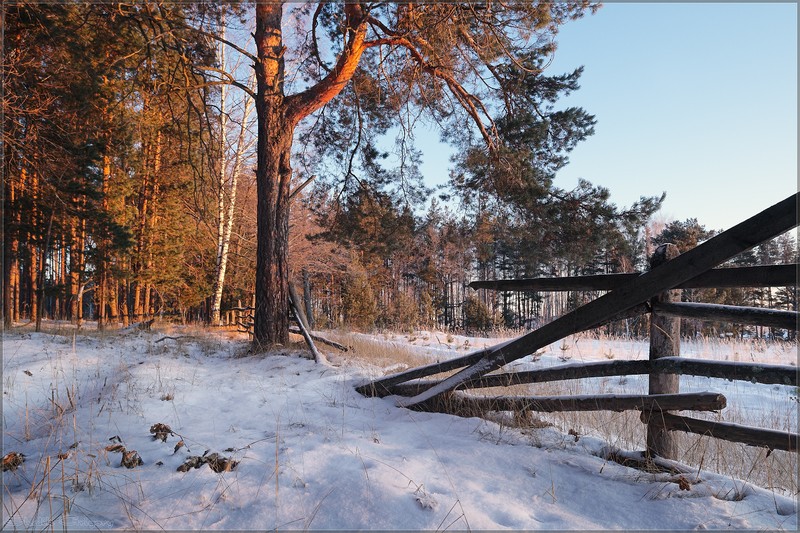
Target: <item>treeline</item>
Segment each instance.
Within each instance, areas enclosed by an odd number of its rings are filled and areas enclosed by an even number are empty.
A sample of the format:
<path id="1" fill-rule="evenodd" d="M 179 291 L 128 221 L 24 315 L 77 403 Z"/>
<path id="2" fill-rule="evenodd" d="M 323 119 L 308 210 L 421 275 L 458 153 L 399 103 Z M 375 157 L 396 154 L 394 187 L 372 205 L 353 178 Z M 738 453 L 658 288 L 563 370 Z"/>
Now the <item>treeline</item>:
<path id="1" fill-rule="evenodd" d="M 255 289 L 256 203 L 252 123 L 247 77 L 238 75 L 242 56 L 227 57 L 220 43 L 232 22 L 247 33 L 243 9 L 204 4 L 18 4 L 5 7 L 4 91 L 3 318 L 6 327 L 28 320 L 40 326 L 42 318 L 116 325 L 159 316 L 175 320 L 218 323 L 220 310 L 252 304 Z M 435 192 L 426 188 L 412 166 L 393 169 L 374 134 L 359 137 L 360 115 L 335 107 L 319 115 L 324 128 L 312 138 L 299 137 L 289 235 L 289 272 L 317 328 L 440 328 L 473 332 L 536 327 L 598 296 L 594 293 L 477 292 L 467 288 L 469 281 L 643 271 L 655 245 L 672 241 L 684 250 L 713 235 L 695 220 L 658 226 L 650 220 L 664 197 L 646 197 L 623 209 L 611 203 L 608 191 L 584 181 L 571 191 L 554 187 L 553 177 L 574 145 L 593 132 L 594 118 L 578 109 L 551 112 L 545 121 L 523 112 L 498 121 L 499 134 L 507 141 L 499 158 L 450 132 L 459 149 L 448 187 Z M 797 310 L 796 286 L 769 290 L 684 291 L 684 299 Z M 796 242 L 789 233 L 734 260 L 737 265 L 797 262 Z M 578 71 L 531 86 L 525 97 L 546 109 L 559 95 L 577 89 Z M 645 319 L 609 325 L 609 334 L 645 335 Z M 727 326 L 684 321 L 685 334 L 724 332 Z M 403 138 L 400 149 L 418 160 Z M 368 113 L 369 100 L 353 108 Z M 343 99 L 359 97 L 352 87 Z"/>
<path id="2" fill-rule="evenodd" d="M 468 285 L 471 281 L 603 274 L 647 271 L 649 257 L 657 246 L 671 241 L 683 252 L 716 234 L 698 223 L 696 219 L 658 224 L 648 220 L 627 226 L 607 220 L 603 229 L 592 228 L 592 234 L 571 241 L 556 235 L 553 248 L 547 252 L 525 233 L 524 226 L 486 212 L 465 214 L 463 209 L 452 211 L 434 201 L 426 214 L 416 217 L 406 209 L 391 206 L 389 198 L 376 199 L 364 193 L 335 214 L 334 231 L 323 231 L 313 240 L 319 247 L 309 246 L 307 253 L 327 254 L 348 252 L 340 261 L 340 272 L 311 265 L 298 268 L 293 274 L 294 284 L 304 288 L 319 327 L 346 327 L 367 330 L 374 328 L 400 329 L 437 328 L 484 334 L 493 330 L 531 330 L 602 295 L 602 291 L 576 291 L 560 292 L 471 290 Z M 797 286 L 774 288 L 684 289 L 682 300 L 797 310 Z M 727 262 L 723 267 L 796 263 L 798 255 L 794 234 L 787 233 Z M 785 335 L 794 338 L 794 333 L 683 319 L 683 336 L 732 334 Z M 604 331 L 610 335 L 642 337 L 649 335 L 648 316 L 608 324 Z M 564 225 L 554 229 L 560 232 L 578 232 L 565 215 Z M 341 244 L 333 249 L 322 237 Z M 338 264 L 333 255 L 325 264 Z M 305 264 L 301 256 L 292 263 Z"/>

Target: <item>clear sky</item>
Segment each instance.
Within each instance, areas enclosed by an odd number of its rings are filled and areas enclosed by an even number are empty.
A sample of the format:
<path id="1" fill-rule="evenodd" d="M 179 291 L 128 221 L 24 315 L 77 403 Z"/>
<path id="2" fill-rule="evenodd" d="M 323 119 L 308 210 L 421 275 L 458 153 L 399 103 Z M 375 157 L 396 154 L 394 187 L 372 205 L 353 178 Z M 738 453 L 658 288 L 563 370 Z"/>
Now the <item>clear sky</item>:
<path id="1" fill-rule="evenodd" d="M 581 106 L 597 117 L 596 133 L 573 151 L 569 163 L 558 175 L 556 184 L 564 188 L 574 188 L 579 177 L 609 188 L 612 200 L 619 205 L 629 205 L 643 195 L 668 194 L 660 216 L 679 220 L 694 217 L 709 229 L 726 229 L 797 191 L 797 5 L 793 3 L 662 3 L 619 3 L 607 3 L 595 14 L 563 26 L 558 38 L 558 50 L 549 72 L 560 73 L 584 65 L 581 89 L 560 103 L 564 106 Z M 446 175 L 448 150 L 426 150 L 425 176 Z"/>

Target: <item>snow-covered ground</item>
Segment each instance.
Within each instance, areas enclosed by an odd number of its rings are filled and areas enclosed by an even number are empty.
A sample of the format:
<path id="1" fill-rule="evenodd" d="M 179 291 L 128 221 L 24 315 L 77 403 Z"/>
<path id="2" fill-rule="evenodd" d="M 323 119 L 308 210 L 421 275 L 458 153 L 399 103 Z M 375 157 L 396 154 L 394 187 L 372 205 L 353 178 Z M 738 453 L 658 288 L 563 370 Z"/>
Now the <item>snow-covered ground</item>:
<path id="1" fill-rule="evenodd" d="M 539 529 L 742 529 L 797 530 L 797 505 L 793 498 L 699 468 L 683 475 L 647 473 L 606 460 L 608 445 L 596 437 L 568 435 L 551 427 L 516 429 L 480 419 L 416 412 L 396 407 L 393 398 L 364 398 L 353 387 L 384 371 L 372 365 L 331 355 L 332 366 L 315 365 L 298 349 L 267 357 L 247 355 L 247 341 L 229 335 L 178 331 L 112 331 L 73 335 L 38 334 L 16 329 L 3 335 L 3 454 L 21 452 L 26 461 L 16 469 L 3 472 L 3 530 L 222 529 L 428 529 L 432 530 Z M 646 344 L 584 338 L 546 349 L 537 362 L 529 357 L 514 364 L 530 367 L 599 358 L 646 358 Z M 451 357 L 496 341 L 420 331 L 412 336 L 376 336 L 372 338 L 412 346 L 433 359 Z M 237 462 L 234 468 L 217 473 L 207 464 L 182 472 L 177 469 L 192 456 L 210 457 L 213 452 Z M 771 348 L 727 357 L 755 358 L 786 364 L 796 360 L 796 349 Z M 143 463 L 131 469 L 121 466 L 122 453 L 107 449 L 119 444 L 138 453 Z M 790 402 L 788 390 L 765 388 L 776 404 Z M 153 437 L 149 430 L 158 423 L 169 425 L 165 443 Z M 716 390 L 727 383 L 716 379 L 712 387 L 700 382 L 697 389 Z M 749 393 L 748 384 L 739 384 L 736 394 Z"/>

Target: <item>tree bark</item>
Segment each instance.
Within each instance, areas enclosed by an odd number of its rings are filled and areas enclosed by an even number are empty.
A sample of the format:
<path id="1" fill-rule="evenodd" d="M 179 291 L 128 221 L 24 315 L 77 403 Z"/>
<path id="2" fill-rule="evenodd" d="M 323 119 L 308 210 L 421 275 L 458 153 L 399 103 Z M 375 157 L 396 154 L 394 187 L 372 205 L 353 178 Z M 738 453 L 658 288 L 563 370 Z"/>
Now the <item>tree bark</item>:
<path id="1" fill-rule="evenodd" d="M 290 159 L 293 129 L 284 112 L 284 51 L 281 26 L 282 6 L 276 3 L 257 3 L 256 8 L 256 25 L 255 40 L 259 61 L 255 66 L 257 86 L 256 108 L 258 117 L 257 166 L 256 174 L 257 188 L 257 235 L 254 331 L 254 343 L 259 350 L 288 343 L 288 244 L 289 188 L 291 177 Z"/>
<path id="2" fill-rule="evenodd" d="M 220 101 L 219 114 L 220 118 L 219 145 L 219 172 L 217 182 L 217 250 L 215 274 L 210 319 L 209 323 L 214 326 L 220 326 L 220 309 L 226 264 L 225 259 L 225 199 L 227 156 L 227 131 L 228 116 L 226 110 L 227 86 L 223 84 L 220 88 Z M 221 70 L 225 71 L 226 65 L 225 45 L 219 45 L 220 66 Z M 220 26 L 220 37 L 225 40 L 225 23 L 224 14 Z M 232 187 L 235 192 L 235 181 Z"/>
<path id="3" fill-rule="evenodd" d="M 10 328 L 18 316 L 18 277 L 19 231 L 20 214 L 16 196 L 17 192 L 14 180 L 8 176 L 5 185 L 5 201 L 3 207 L 4 226 L 3 231 L 3 322 L 5 328 Z M 6 169 L 10 168 L 9 164 Z"/>
<path id="4" fill-rule="evenodd" d="M 302 270 L 303 284 L 303 296 L 307 321 L 308 321 L 308 326 L 312 331 L 315 327 L 313 312 L 310 278 L 308 271 L 304 269 Z"/>

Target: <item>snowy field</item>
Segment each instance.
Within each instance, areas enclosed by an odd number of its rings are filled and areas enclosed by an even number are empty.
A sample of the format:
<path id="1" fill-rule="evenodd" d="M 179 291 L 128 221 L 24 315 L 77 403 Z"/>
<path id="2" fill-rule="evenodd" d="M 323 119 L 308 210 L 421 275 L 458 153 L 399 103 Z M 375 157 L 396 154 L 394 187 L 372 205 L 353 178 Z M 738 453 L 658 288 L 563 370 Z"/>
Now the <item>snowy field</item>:
<path id="1" fill-rule="evenodd" d="M 22 452 L 25 463 L 3 472 L 3 530 L 140 530 L 332 529 L 479 530 L 720 529 L 797 530 L 796 493 L 761 488 L 750 482 L 696 468 L 683 474 L 646 473 L 604 459 L 611 448 L 604 440 L 592 435 L 572 436 L 555 427 L 515 428 L 485 420 L 415 412 L 396 407 L 393 398 L 363 398 L 353 387 L 386 372 L 386 366 L 330 353 L 331 366 L 315 365 L 298 345 L 277 356 L 253 357 L 243 336 L 171 328 L 152 332 L 130 331 L 32 333 L 17 327 L 3 336 L 3 454 Z M 762 414 L 769 427 L 797 424 L 797 389 L 736 383 L 700 378 L 681 378 L 681 390 L 715 390 L 746 406 L 743 411 Z M 647 358 L 647 344 L 583 337 L 552 346 L 511 366 L 533 368 L 579 361 Z M 450 358 L 498 341 L 419 331 L 412 335 L 375 335 L 370 340 L 409 349 L 424 359 Z M 720 359 L 796 364 L 796 346 L 710 343 L 687 346 L 683 355 Z M 580 384 L 581 390 L 633 391 L 641 385 L 634 376 Z"/>

